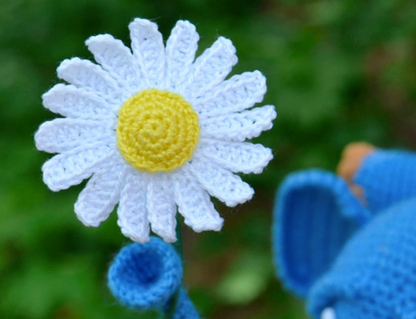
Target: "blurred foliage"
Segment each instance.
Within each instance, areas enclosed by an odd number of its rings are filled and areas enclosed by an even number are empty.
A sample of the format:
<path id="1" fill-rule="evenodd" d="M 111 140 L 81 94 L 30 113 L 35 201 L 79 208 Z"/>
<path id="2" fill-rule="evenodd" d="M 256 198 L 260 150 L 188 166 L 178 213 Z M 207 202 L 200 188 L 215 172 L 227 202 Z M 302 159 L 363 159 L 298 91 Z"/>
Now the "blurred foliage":
<path id="1" fill-rule="evenodd" d="M 177 19 L 187 19 L 196 24 L 200 37 L 200 51 L 208 47 L 220 35 L 231 38 L 236 46 L 240 61 L 233 73 L 259 69 L 267 76 L 269 90 L 264 103 L 277 105 L 278 117 L 272 130 L 263 134 L 259 141 L 273 148 L 275 159 L 262 175 L 243 177 L 256 188 L 256 196 L 250 203 L 232 209 L 216 204 L 227 222 L 220 233 L 195 234 L 184 226 L 185 263 L 186 267 L 185 284 L 204 318 L 306 319 L 301 302 L 283 292 L 274 274 L 270 249 L 271 212 L 274 192 L 283 177 L 291 171 L 314 167 L 334 170 L 342 148 L 351 141 L 364 140 L 381 147 L 395 147 L 416 148 L 416 2 L 403 0 L 334 0 L 322 1 L 282 0 L 231 0 L 219 1 L 197 0 L 77 0 L 66 1 L 44 0 L 0 1 L 0 317 L 8 319 L 81 318 L 156 318 L 151 314 L 139 314 L 118 305 L 106 288 L 106 271 L 112 257 L 128 240 L 121 235 L 114 215 L 99 228 L 84 228 L 73 213 L 73 204 L 83 185 L 58 193 L 51 193 L 41 181 L 40 166 L 50 155 L 36 152 L 32 136 L 41 122 L 56 117 L 41 106 L 41 95 L 57 82 L 55 70 L 61 60 L 74 56 L 92 58 L 83 43 L 92 34 L 109 33 L 129 44 L 127 24 L 137 16 L 156 20 L 166 39 Z"/>

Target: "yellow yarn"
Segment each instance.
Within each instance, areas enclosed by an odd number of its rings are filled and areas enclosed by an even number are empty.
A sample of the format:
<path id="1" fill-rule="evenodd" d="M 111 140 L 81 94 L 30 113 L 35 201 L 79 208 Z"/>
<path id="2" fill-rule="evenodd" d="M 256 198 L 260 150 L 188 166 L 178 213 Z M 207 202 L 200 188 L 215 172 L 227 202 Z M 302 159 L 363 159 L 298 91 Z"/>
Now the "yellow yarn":
<path id="1" fill-rule="evenodd" d="M 122 155 L 132 166 L 138 170 L 149 172 L 167 172 L 178 168 L 191 158 L 194 150 L 198 143 L 200 130 L 198 117 L 192 106 L 179 95 L 174 93 L 153 89 L 142 91 L 127 100 L 120 109 L 117 128 L 117 144 Z"/>

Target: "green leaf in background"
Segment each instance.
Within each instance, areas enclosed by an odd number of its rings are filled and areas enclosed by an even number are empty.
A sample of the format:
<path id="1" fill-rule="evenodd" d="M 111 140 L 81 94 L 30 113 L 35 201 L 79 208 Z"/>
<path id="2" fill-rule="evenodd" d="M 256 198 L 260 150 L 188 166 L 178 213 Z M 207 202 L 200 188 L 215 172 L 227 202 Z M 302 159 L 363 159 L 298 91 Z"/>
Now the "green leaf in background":
<path id="1" fill-rule="evenodd" d="M 269 254 L 264 254 L 250 252 L 238 257 L 228 270 L 225 276 L 221 281 L 216 290 L 217 296 L 222 302 L 230 304 L 243 305 L 250 303 L 260 296 L 260 294 L 266 290 L 270 278 L 273 277 L 273 270 Z"/>

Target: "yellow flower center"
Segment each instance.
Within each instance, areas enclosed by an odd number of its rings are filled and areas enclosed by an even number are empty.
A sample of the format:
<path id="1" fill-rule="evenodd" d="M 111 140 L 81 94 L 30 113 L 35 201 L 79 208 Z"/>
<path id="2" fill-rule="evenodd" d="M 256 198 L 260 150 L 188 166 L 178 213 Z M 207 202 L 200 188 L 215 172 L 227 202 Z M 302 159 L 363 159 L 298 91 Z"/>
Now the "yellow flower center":
<path id="1" fill-rule="evenodd" d="M 192 106 L 179 95 L 174 93 L 153 89 L 142 91 L 128 99 L 120 108 L 117 127 L 117 144 L 122 155 L 132 166 L 138 170 L 149 172 L 167 172 L 178 168 L 191 158 L 199 139 L 199 130 L 198 117 Z"/>

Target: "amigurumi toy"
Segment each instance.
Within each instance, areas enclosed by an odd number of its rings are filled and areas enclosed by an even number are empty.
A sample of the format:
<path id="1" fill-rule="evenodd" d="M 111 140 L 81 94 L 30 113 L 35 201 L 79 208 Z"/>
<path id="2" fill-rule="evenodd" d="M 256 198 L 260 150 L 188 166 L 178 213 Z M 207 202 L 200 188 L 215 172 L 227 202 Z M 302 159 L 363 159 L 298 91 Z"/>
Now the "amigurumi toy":
<path id="1" fill-rule="evenodd" d="M 322 312 L 328 307 L 332 308 L 336 319 L 416 319 L 416 197 L 396 205 L 382 212 L 360 230 L 349 240 L 331 268 L 312 288 L 309 294 L 307 303 L 309 313 L 315 318 L 320 318 Z"/>
<path id="2" fill-rule="evenodd" d="M 361 155 L 352 174 L 346 174 L 348 166 L 344 158 L 339 169 L 340 176 L 320 170 L 311 170 L 294 173 L 288 176 L 279 188 L 275 206 L 273 232 L 273 246 L 278 275 L 286 288 L 290 290 L 300 297 L 308 300 L 308 310 L 316 319 L 323 313 L 323 318 L 416 318 L 397 315 L 405 310 L 407 316 L 411 313 L 407 306 L 397 304 L 392 301 L 385 306 L 391 310 L 383 309 L 384 317 L 377 314 L 370 305 L 376 306 L 384 301 L 377 289 L 387 290 L 386 294 L 395 296 L 398 302 L 404 302 L 412 291 L 410 285 L 406 291 L 396 290 L 387 284 L 379 274 L 386 273 L 379 264 L 388 264 L 392 272 L 399 275 L 389 278 L 403 284 L 403 279 L 412 282 L 412 270 L 416 281 L 416 269 L 414 265 L 403 263 L 401 259 L 411 255 L 409 251 L 395 249 L 399 243 L 412 236 L 412 226 L 416 227 L 416 218 L 399 218 L 395 215 L 405 216 L 408 211 L 416 210 L 416 201 L 406 201 L 416 196 L 416 155 L 409 152 L 371 149 Z M 372 286 L 358 289 L 355 276 L 359 276 L 364 283 L 372 282 Z M 392 250 L 398 255 L 378 254 L 380 247 Z M 356 144 L 345 149 L 347 153 L 361 146 Z M 416 247 L 416 231 L 413 239 Z M 366 268 L 365 273 L 360 267 Z M 390 228 L 389 232 L 383 228 Z"/>

